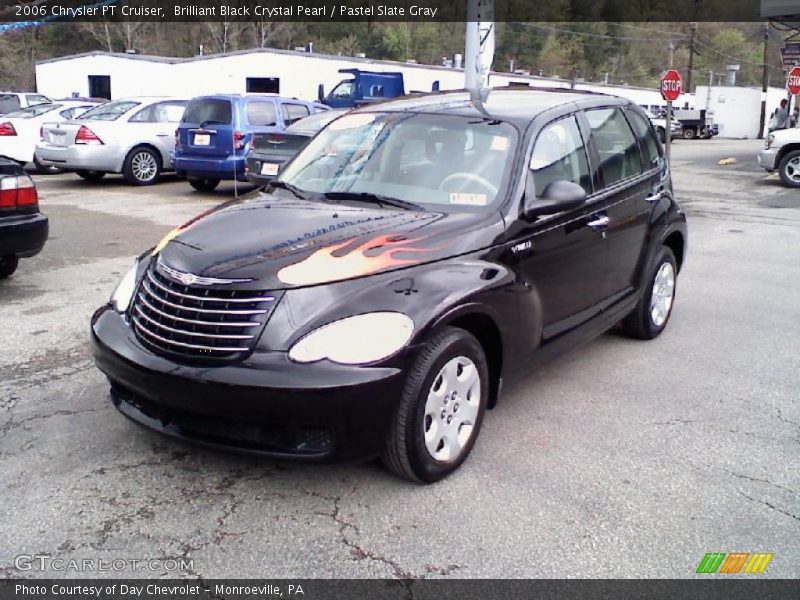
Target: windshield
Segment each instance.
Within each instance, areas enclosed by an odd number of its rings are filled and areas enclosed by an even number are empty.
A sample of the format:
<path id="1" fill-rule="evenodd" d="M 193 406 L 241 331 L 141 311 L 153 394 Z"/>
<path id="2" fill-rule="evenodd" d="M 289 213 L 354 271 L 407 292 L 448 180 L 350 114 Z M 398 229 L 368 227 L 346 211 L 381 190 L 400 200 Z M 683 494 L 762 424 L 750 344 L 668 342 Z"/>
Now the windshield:
<path id="1" fill-rule="evenodd" d="M 35 106 L 16 111 L 5 115 L 5 117 L 26 119 L 33 118 L 47 113 L 63 106 L 59 104 L 40 104 Z"/>
<path id="2" fill-rule="evenodd" d="M 356 113 L 341 117 L 319 133 L 286 168 L 279 179 L 302 191 L 321 194 L 336 193 L 375 195 L 423 205 L 449 206 L 460 210 L 487 207 L 502 195 L 513 159 L 517 138 L 515 129 L 507 123 L 493 119 L 435 114 L 397 113 Z"/>
<path id="3" fill-rule="evenodd" d="M 140 104 L 134 101 L 116 101 L 106 103 L 87 111 L 76 119 L 83 120 L 112 121 L 116 120 L 121 116 L 133 108 Z"/>

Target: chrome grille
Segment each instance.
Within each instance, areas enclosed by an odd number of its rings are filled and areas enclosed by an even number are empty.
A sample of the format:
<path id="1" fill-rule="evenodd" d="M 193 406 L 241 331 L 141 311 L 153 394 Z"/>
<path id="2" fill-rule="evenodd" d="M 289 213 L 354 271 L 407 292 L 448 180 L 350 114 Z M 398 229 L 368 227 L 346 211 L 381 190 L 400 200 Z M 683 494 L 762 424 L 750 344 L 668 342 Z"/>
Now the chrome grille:
<path id="1" fill-rule="evenodd" d="M 219 286 L 184 285 L 162 274 L 157 267 L 150 265 L 140 285 L 130 313 L 134 331 L 140 342 L 156 353 L 173 357 L 211 360 L 216 362 L 239 359 L 251 351 L 277 300 L 276 294 L 257 290 L 229 289 Z"/>

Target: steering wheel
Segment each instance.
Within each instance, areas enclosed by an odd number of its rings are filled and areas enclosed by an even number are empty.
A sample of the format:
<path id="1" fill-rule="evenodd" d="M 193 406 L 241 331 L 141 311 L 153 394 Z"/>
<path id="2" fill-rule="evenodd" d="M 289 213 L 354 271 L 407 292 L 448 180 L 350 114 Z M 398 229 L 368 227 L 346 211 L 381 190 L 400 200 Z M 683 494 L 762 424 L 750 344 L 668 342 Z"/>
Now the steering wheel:
<path id="1" fill-rule="evenodd" d="M 466 172 L 457 172 L 449 175 L 442 180 L 438 186 L 438 189 L 445 190 L 453 181 L 464 180 L 482 186 L 491 196 L 495 196 L 498 192 L 498 188 L 485 178 L 477 174 Z"/>

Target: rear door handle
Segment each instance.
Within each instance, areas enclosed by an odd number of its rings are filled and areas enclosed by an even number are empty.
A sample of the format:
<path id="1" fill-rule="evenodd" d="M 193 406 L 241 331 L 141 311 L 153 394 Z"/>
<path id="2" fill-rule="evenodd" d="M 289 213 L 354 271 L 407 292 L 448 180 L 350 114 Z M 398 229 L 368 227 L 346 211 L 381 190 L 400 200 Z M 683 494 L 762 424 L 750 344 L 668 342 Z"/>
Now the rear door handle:
<path id="1" fill-rule="evenodd" d="M 659 201 L 663 196 L 663 190 L 659 190 L 659 191 L 653 193 L 645 197 L 645 201 L 649 203 L 654 203 Z"/>
<path id="2" fill-rule="evenodd" d="M 598 230 L 607 228 L 609 223 L 609 217 L 605 215 L 595 215 L 593 219 L 585 224 L 594 230 Z"/>

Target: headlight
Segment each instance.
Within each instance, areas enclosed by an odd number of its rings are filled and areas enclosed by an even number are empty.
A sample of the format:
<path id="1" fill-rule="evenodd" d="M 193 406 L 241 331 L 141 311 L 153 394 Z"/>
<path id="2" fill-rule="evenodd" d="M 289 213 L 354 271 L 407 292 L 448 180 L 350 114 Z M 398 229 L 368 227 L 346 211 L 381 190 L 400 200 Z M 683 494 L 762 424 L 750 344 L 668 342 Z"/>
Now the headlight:
<path id="1" fill-rule="evenodd" d="M 135 263 L 132 268 L 127 271 L 118 284 L 111 296 L 110 302 L 118 312 L 123 313 L 127 310 L 133 295 L 136 283 L 136 278 L 138 263 Z"/>
<path id="2" fill-rule="evenodd" d="M 766 148 L 769 149 L 774 141 L 774 136 L 773 134 L 769 134 L 766 139 Z"/>
<path id="3" fill-rule="evenodd" d="M 375 362 L 390 356 L 398 351 L 408 343 L 414 331 L 414 323 L 408 316 L 395 312 L 373 312 L 350 317 L 324 325 L 304 337 L 290 349 L 289 356 L 294 362 L 307 363 L 321 360 L 326 358 L 337 363 L 353 365 Z"/>

